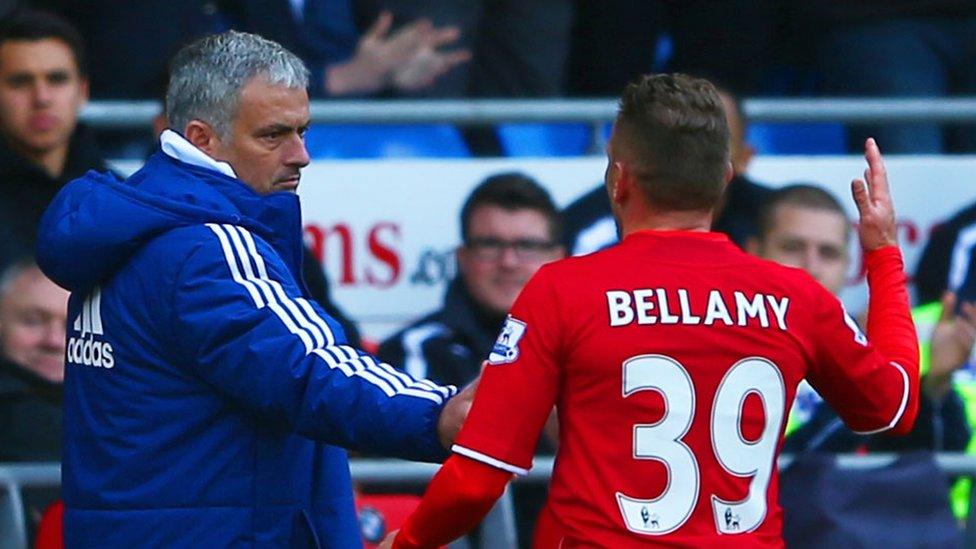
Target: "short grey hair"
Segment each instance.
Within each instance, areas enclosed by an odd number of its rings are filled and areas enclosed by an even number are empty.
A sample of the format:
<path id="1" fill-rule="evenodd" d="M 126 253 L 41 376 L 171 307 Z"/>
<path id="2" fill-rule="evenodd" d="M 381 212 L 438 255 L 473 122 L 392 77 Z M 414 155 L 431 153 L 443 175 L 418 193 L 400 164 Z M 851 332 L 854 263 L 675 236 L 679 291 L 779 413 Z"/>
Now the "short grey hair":
<path id="1" fill-rule="evenodd" d="M 0 273 L 0 302 L 5 298 L 16 280 L 17 280 L 24 274 L 29 271 L 38 267 L 33 257 L 21 257 L 5 266 Z"/>
<path id="2" fill-rule="evenodd" d="M 182 48 L 173 58 L 170 68 L 170 77 L 166 95 L 166 114 L 171 127 L 182 134 L 189 121 L 200 120 L 207 123 L 222 137 L 228 134 L 242 88 L 253 78 L 260 75 L 268 79 L 270 84 L 303 89 L 308 87 L 309 71 L 301 60 L 278 43 L 250 33 L 230 31 L 204 37 Z"/>

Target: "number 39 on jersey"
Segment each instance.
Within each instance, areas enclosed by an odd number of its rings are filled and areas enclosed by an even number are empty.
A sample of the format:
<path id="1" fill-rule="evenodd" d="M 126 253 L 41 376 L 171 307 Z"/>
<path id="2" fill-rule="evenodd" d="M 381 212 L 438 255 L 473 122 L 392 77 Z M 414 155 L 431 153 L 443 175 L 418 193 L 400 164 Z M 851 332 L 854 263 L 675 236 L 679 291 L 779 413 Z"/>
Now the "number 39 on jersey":
<path id="1" fill-rule="evenodd" d="M 658 391 L 666 404 L 663 417 L 655 423 L 633 425 L 633 457 L 638 460 L 657 460 L 666 467 L 669 480 L 663 493 L 651 499 L 642 499 L 640 494 L 615 493 L 626 528 L 634 532 L 651 535 L 669 534 L 679 528 L 690 518 L 700 496 L 710 497 L 717 531 L 724 534 L 750 532 L 761 524 L 767 512 L 767 490 L 775 465 L 775 452 L 785 413 L 786 389 L 782 375 L 776 365 L 764 358 L 752 357 L 738 361 L 725 374 L 711 403 L 696 403 L 693 381 L 686 368 L 673 357 L 649 354 L 633 357 L 623 362 L 623 398 L 642 391 Z M 713 494 L 702 494 L 698 456 L 682 440 L 691 427 L 697 405 L 709 405 L 711 444 L 715 457 L 729 475 L 751 478 L 747 496 L 739 501 L 726 501 Z M 746 398 L 751 394 L 759 396 L 765 416 L 764 427 L 758 439 L 750 442 L 742 435 L 741 420 Z"/>

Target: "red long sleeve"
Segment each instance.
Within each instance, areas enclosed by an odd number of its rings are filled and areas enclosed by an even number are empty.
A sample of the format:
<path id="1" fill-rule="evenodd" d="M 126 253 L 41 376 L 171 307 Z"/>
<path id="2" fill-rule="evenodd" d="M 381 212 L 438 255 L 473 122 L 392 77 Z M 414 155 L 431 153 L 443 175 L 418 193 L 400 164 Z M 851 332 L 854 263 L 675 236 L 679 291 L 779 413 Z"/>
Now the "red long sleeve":
<path id="1" fill-rule="evenodd" d="M 445 545 L 474 528 L 490 510 L 502 493 L 513 474 L 463 456 L 452 455 L 433 478 L 419 506 L 400 530 L 393 544 L 394 549 L 418 549 Z"/>
<path id="2" fill-rule="evenodd" d="M 905 434 L 911 430 L 917 414 L 919 394 L 919 352 L 917 335 L 911 316 L 903 261 L 899 248 L 895 246 L 888 246 L 866 254 L 865 261 L 870 295 L 867 324 L 869 340 L 886 359 L 901 366 L 909 378 L 909 396 L 903 416 L 891 430 L 891 434 Z"/>

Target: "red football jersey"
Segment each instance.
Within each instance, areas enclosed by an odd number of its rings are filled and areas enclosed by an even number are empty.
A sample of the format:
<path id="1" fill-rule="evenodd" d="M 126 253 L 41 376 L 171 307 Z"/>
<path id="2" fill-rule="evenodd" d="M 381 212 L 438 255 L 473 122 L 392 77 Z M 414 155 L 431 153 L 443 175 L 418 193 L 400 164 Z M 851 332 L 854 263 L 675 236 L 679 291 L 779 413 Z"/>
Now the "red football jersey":
<path id="1" fill-rule="evenodd" d="M 518 474 L 530 468 L 536 441 L 553 404 L 560 419 L 560 441 L 545 520 L 558 528 L 560 547 L 628 547 L 648 544 L 681 547 L 781 547 L 782 519 L 778 499 L 776 462 L 787 414 L 799 382 L 805 377 L 855 431 L 875 431 L 912 421 L 918 362 L 904 366 L 885 358 L 870 344 L 836 299 L 804 272 L 748 256 L 718 233 L 641 231 L 603 252 L 556 262 L 542 268 L 521 293 L 493 349 L 478 388 L 475 402 L 453 451 Z"/>

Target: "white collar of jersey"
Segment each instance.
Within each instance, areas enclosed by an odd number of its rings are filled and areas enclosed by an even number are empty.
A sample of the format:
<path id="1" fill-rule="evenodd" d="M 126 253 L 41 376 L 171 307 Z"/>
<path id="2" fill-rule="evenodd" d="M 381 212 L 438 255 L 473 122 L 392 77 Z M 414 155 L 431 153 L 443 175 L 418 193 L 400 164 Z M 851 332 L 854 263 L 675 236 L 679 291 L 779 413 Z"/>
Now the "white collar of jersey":
<path id="1" fill-rule="evenodd" d="M 236 174 L 230 164 L 215 160 L 193 145 L 178 133 L 170 129 L 165 129 L 160 136 L 161 150 L 167 155 L 179 161 L 192 165 L 216 171 L 233 178 L 237 178 Z"/>

